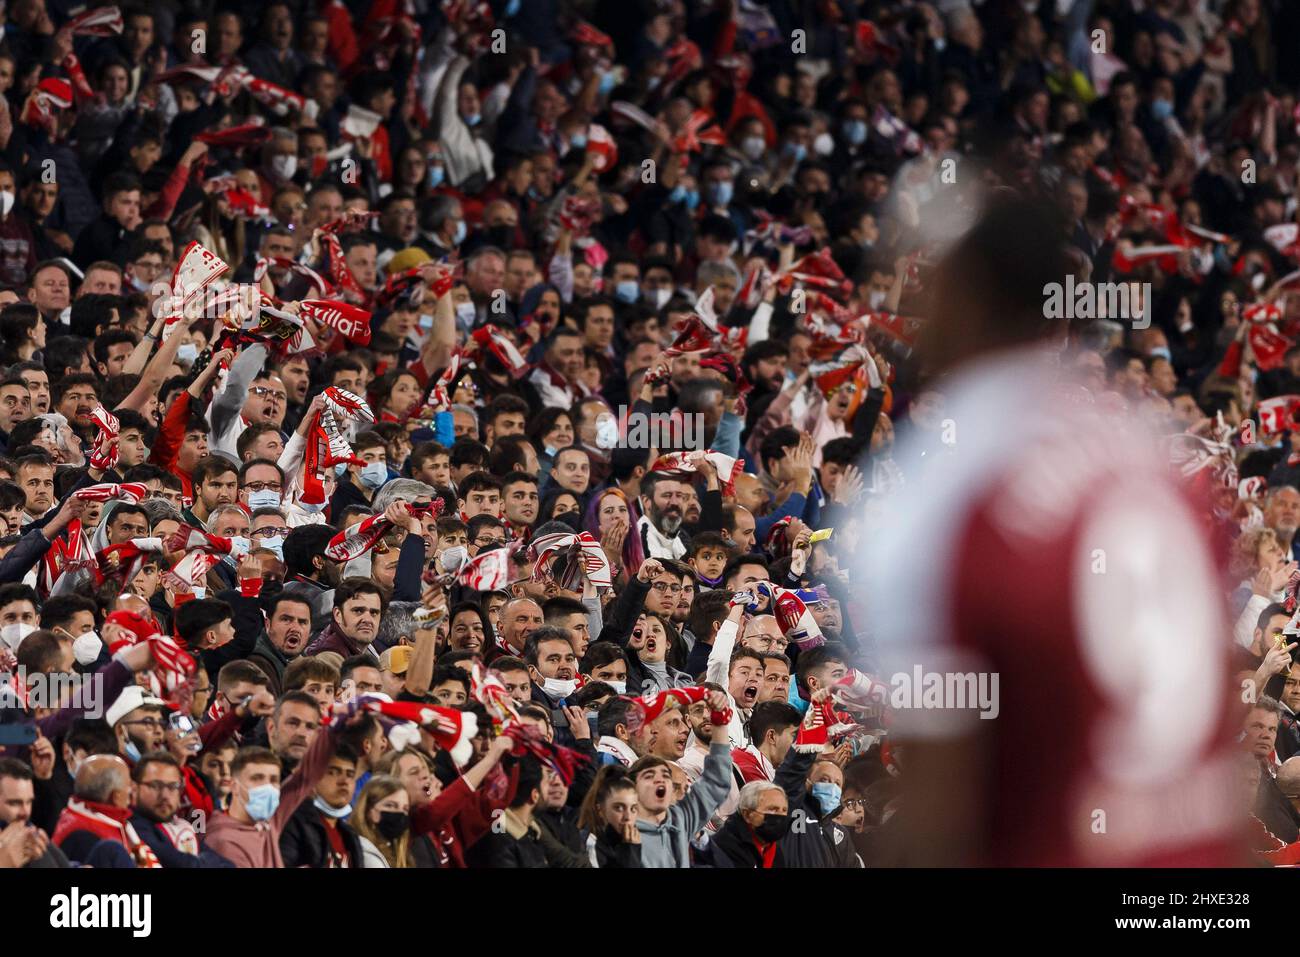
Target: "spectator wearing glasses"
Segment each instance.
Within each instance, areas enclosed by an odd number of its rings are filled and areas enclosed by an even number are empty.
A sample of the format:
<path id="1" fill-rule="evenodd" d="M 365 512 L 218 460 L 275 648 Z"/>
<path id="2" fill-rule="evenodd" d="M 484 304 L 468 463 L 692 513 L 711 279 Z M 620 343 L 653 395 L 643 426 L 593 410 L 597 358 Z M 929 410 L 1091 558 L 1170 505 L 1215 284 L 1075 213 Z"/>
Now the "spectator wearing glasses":
<path id="1" fill-rule="evenodd" d="M 130 823 L 142 841 L 151 848 L 163 868 L 234 867 L 230 861 L 201 845 L 198 831 L 194 823 L 185 819 L 180 813 L 184 787 L 181 763 L 168 752 L 157 752 L 144 755 L 131 772 L 137 794 Z M 200 827 L 207 823 L 199 819 Z"/>
<path id="2" fill-rule="evenodd" d="M 480 552 L 505 545 L 508 540 L 506 526 L 500 519 L 493 515 L 481 513 L 470 518 L 468 525 L 468 550 L 471 557 L 477 556 Z"/>
<path id="3" fill-rule="evenodd" d="M 119 754 L 133 766 L 144 754 L 164 750 L 166 725 L 165 713 L 166 707 L 163 701 L 153 696 L 137 685 L 133 685 L 124 689 L 104 716 L 118 739 Z"/>

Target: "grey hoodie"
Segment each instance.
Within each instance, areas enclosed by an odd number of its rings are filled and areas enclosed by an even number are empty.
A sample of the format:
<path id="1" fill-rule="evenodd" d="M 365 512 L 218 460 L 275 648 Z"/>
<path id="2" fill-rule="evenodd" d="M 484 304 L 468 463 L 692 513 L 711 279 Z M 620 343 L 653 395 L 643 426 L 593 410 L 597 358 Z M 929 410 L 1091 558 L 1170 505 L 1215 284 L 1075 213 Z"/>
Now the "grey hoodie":
<path id="1" fill-rule="evenodd" d="M 682 799 L 670 807 L 664 822 L 657 825 L 638 818 L 637 825 L 641 838 L 641 861 L 644 868 L 689 868 L 689 844 L 691 837 L 706 825 L 714 812 L 728 796 L 730 791 L 732 763 L 729 743 L 712 743 L 703 766 L 703 773 Z"/>

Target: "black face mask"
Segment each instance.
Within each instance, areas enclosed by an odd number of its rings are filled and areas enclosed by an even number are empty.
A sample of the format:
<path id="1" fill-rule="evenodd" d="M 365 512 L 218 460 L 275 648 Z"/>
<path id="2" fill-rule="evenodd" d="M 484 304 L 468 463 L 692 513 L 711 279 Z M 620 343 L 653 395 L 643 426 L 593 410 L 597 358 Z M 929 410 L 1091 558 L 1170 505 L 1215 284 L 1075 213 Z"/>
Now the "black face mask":
<path id="1" fill-rule="evenodd" d="M 377 830 L 386 840 L 395 841 L 409 830 L 409 814 L 404 812 L 390 811 L 385 811 L 380 813 L 380 819 L 377 825 Z"/>
<path id="2" fill-rule="evenodd" d="M 754 829 L 755 834 L 764 842 L 771 843 L 778 841 L 788 833 L 791 825 L 791 820 L 788 814 L 769 814 L 764 815 L 764 821 Z"/>

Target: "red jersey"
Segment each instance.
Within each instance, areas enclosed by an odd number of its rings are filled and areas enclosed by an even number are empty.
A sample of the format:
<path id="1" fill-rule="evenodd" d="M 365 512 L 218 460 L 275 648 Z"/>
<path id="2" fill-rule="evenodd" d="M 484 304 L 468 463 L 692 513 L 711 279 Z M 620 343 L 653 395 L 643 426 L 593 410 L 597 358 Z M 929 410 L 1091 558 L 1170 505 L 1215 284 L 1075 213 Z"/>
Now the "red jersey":
<path id="1" fill-rule="evenodd" d="M 1109 418 L 1062 393 L 1053 359 L 1035 351 L 980 361 L 945 384 L 947 457 L 929 463 L 920 482 L 910 482 L 885 504 L 886 519 L 863 569 L 885 679 L 895 697 L 891 738 L 961 739 L 982 731 L 990 740 L 984 865 L 1000 866 L 1206 866 L 1238 863 L 1236 837 L 1243 815 L 1233 782 L 1229 642 L 1220 583 L 1194 512 L 1183 498 L 1156 440 L 1134 421 Z M 933 676 L 942 683 L 931 701 L 921 690 Z M 899 707 L 904 693 L 923 706 Z"/>

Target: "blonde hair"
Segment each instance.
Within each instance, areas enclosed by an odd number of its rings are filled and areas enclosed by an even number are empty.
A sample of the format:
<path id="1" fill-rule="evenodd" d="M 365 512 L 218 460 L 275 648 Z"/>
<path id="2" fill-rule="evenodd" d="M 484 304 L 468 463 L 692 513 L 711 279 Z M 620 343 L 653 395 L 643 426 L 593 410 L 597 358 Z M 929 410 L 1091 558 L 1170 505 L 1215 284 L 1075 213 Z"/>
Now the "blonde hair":
<path id="1" fill-rule="evenodd" d="M 1248 529 L 1240 535 L 1233 544 L 1229 561 L 1230 574 L 1236 578 L 1247 579 L 1252 578 L 1259 569 L 1258 556 L 1260 550 L 1268 541 L 1281 547 L 1274 530 L 1267 527 Z"/>
<path id="2" fill-rule="evenodd" d="M 355 809 L 349 820 L 355 831 L 373 844 L 392 868 L 407 868 L 413 866 L 410 859 L 410 831 L 391 843 L 379 833 L 369 821 L 369 814 L 374 805 L 398 792 L 406 793 L 404 785 L 395 777 L 388 775 L 376 775 L 371 777 L 362 790 Z"/>

